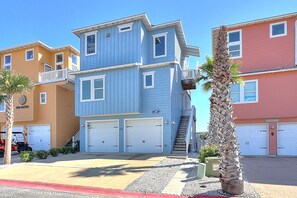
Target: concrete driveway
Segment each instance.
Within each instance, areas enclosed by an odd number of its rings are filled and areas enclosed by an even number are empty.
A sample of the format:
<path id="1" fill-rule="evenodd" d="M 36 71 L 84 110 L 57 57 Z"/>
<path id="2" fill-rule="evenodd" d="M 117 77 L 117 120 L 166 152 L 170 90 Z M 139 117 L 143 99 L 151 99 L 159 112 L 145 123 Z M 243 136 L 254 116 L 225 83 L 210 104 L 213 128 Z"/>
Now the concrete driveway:
<path id="1" fill-rule="evenodd" d="M 242 159 L 244 167 L 245 176 L 247 179 L 261 196 L 261 197 L 266 198 L 274 198 L 285 197 L 287 198 L 292 197 L 297 198 L 297 158 L 295 157 L 246 157 Z"/>
<path id="2" fill-rule="evenodd" d="M 45 160 L 35 160 L 29 163 L 16 163 L 13 165 L 0 168 L 0 179 L 30 181 L 50 183 L 96 187 L 118 189 L 123 189 L 126 187 L 136 179 L 140 177 L 145 171 L 149 170 L 165 158 L 166 157 L 155 155 L 142 155 L 100 154 L 95 154 L 77 153 L 79 154 L 60 155 L 57 157 L 50 157 Z M 18 158 L 14 158 L 14 162 L 18 162 Z"/>

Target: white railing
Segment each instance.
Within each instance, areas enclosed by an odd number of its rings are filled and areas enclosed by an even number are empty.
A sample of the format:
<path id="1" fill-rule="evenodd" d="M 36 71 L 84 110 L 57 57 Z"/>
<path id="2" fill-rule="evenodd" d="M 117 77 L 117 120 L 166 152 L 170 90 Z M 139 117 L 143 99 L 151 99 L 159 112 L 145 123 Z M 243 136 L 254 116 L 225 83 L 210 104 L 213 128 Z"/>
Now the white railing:
<path id="1" fill-rule="evenodd" d="M 39 75 L 39 83 L 47 83 L 60 81 L 67 80 L 73 80 L 74 76 L 69 75 L 72 71 L 68 69 L 60 69 L 62 70 L 57 70 L 45 72 L 40 72 Z"/>
<path id="2" fill-rule="evenodd" d="M 192 111 L 192 109 L 183 109 L 183 116 L 190 116 Z"/>
<path id="3" fill-rule="evenodd" d="M 80 138 L 80 131 L 79 131 L 73 136 L 72 137 L 72 147 L 73 149 L 76 145 L 78 140 L 79 142 Z"/>
<path id="4" fill-rule="evenodd" d="M 185 138 L 186 146 L 186 152 L 188 155 L 189 146 L 191 142 L 192 144 L 191 151 L 193 152 L 195 150 L 196 146 L 196 110 L 195 106 L 192 106 L 191 113 L 189 117 L 189 120 L 187 129 Z"/>
<path id="5" fill-rule="evenodd" d="M 196 75 L 197 77 L 196 72 L 196 70 L 195 69 L 191 69 L 189 70 L 183 70 L 182 73 L 182 79 L 185 80 L 196 80 Z"/>

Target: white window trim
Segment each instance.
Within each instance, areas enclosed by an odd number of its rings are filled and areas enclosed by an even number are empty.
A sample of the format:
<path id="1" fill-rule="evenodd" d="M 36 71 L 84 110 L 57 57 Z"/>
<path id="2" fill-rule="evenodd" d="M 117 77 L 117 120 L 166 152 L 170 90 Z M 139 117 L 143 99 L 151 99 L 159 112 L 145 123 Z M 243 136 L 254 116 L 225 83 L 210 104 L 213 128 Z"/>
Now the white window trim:
<path id="1" fill-rule="evenodd" d="M 5 54 L 4 57 L 4 61 L 3 59 L 4 63 L 3 61 L 4 65 L 4 70 L 6 66 L 10 66 L 10 70 L 12 70 L 12 54 Z M 6 56 L 10 56 L 11 57 L 10 60 L 11 61 L 10 64 L 6 64 L 5 62 L 5 58 Z"/>
<path id="2" fill-rule="evenodd" d="M 73 64 L 78 70 L 78 65 L 73 63 L 72 56 L 76 56 L 76 60 L 78 61 L 77 57 L 78 59 L 78 56 L 77 55 L 72 53 L 71 56 L 71 68 L 73 71 Z"/>
<path id="3" fill-rule="evenodd" d="M 239 30 L 228 31 L 227 35 L 228 49 L 228 55 L 229 53 L 229 46 L 238 45 L 240 45 L 240 55 L 238 56 L 231 57 L 231 56 L 228 58 L 233 59 L 238 58 L 242 58 L 242 29 L 237 29 Z M 230 45 L 229 40 L 229 33 L 233 33 L 235 32 L 239 32 L 240 36 L 240 41 L 233 42 L 232 41 Z"/>
<path id="4" fill-rule="evenodd" d="M 25 51 L 25 61 L 30 61 L 34 60 L 34 49 L 29 49 Z M 27 52 L 30 52 L 28 51 L 33 51 L 33 57 L 31 59 L 27 59 Z"/>
<path id="5" fill-rule="evenodd" d="M 57 70 L 57 66 L 60 65 L 62 65 L 62 69 L 63 69 L 64 63 L 64 53 L 62 52 L 60 53 L 56 53 L 55 56 L 55 70 Z M 57 55 L 62 55 L 62 62 L 57 62 Z"/>
<path id="6" fill-rule="evenodd" d="M 40 104 L 47 104 L 47 93 L 45 92 L 41 92 L 40 95 Z M 42 103 L 42 95 L 44 95 L 45 99 L 44 103 L 43 101 Z"/>
<path id="7" fill-rule="evenodd" d="M 119 31 L 119 33 L 128 32 L 126 31 L 131 31 L 133 26 L 133 22 L 131 23 L 124 24 L 122 25 L 118 25 Z M 122 28 L 126 28 L 129 27 L 129 29 L 121 30 Z"/>
<path id="8" fill-rule="evenodd" d="M 157 34 L 156 34 L 152 36 L 153 38 L 153 58 L 159 58 L 166 57 L 167 55 L 167 36 L 168 32 L 163 33 Z M 164 55 L 156 56 L 155 53 L 155 38 L 158 37 L 162 37 L 160 36 L 165 36 L 165 53 Z"/>
<path id="9" fill-rule="evenodd" d="M 258 91 L 258 80 L 256 79 L 254 80 L 248 80 L 244 81 L 244 83 L 251 82 L 255 82 L 256 84 L 256 100 L 254 101 L 246 101 L 245 103 L 244 98 L 244 86 L 246 85 L 240 84 L 240 92 L 239 90 L 240 96 L 240 101 L 238 102 L 232 102 L 232 104 L 243 104 L 254 103 L 258 103 L 259 94 Z"/>
<path id="10" fill-rule="evenodd" d="M 80 78 L 80 102 L 84 102 L 99 101 L 104 101 L 105 99 L 105 76 L 107 75 L 100 75 L 96 76 Z M 90 90 L 91 88 L 91 98 L 86 100 L 83 100 L 82 97 L 82 82 L 84 81 L 88 81 L 86 80 L 90 80 L 91 85 Z M 103 79 L 103 98 L 99 99 L 95 99 L 95 95 L 94 82 L 97 79 Z"/>
<path id="11" fill-rule="evenodd" d="M 154 77 L 155 71 L 151 71 L 149 72 L 143 72 L 143 88 L 146 89 L 154 88 Z M 146 76 L 150 76 L 148 75 L 152 75 L 152 85 L 150 86 L 146 86 Z"/>
<path id="12" fill-rule="evenodd" d="M 97 53 L 97 31 L 91 31 L 93 32 L 89 32 L 84 34 L 85 38 L 85 56 L 87 56 L 96 55 Z M 87 54 L 87 36 L 91 36 L 89 35 L 95 35 L 95 52 L 93 53 Z"/>
<path id="13" fill-rule="evenodd" d="M 279 22 L 270 24 L 270 38 L 280 37 L 288 35 L 287 34 L 287 21 L 281 21 L 283 22 Z M 272 27 L 275 25 L 279 25 L 280 24 L 284 24 L 284 34 L 272 35 Z"/>

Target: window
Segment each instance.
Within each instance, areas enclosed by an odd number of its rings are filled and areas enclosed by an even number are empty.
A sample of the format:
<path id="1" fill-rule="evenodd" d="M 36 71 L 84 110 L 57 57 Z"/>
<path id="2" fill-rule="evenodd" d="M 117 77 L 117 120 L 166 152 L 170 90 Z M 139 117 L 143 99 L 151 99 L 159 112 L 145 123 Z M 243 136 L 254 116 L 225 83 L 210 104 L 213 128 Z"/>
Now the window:
<path id="1" fill-rule="evenodd" d="M 155 71 L 151 71 L 153 72 L 144 72 L 143 75 L 143 79 L 144 89 L 153 88 L 154 88 L 154 75 Z"/>
<path id="2" fill-rule="evenodd" d="M 27 61 L 34 60 L 34 49 L 28 49 L 30 50 L 26 50 L 25 55 L 25 60 Z"/>
<path id="3" fill-rule="evenodd" d="M 101 76 L 97 76 L 84 78 L 79 79 L 81 80 L 80 86 L 81 85 L 80 91 L 81 97 L 81 101 L 95 101 L 104 100 L 105 98 L 105 75 L 99 75 Z"/>
<path id="4" fill-rule="evenodd" d="M 95 32 L 90 32 L 85 34 L 85 54 L 86 56 L 90 55 L 94 55 L 96 54 L 97 42 L 97 31 Z"/>
<path id="5" fill-rule="evenodd" d="M 0 112 L 5 112 L 5 103 L 4 102 L 0 104 Z"/>
<path id="6" fill-rule="evenodd" d="M 228 42 L 229 56 L 232 58 L 241 58 L 242 56 L 242 34 L 241 30 L 238 30 L 234 31 L 228 32 Z"/>
<path id="7" fill-rule="evenodd" d="M 4 69 L 9 70 L 13 69 L 12 68 L 12 55 L 10 54 L 8 55 L 4 55 Z"/>
<path id="8" fill-rule="evenodd" d="M 119 33 L 130 31 L 132 30 L 132 27 L 133 23 L 129 23 L 127 24 L 120 25 L 118 26 L 119 30 Z"/>
<path id="9" fill-rule="evenodd" d="M 153 54 L 154 52 L 153 57 L 155 58 L 166 57 L 167 55 L 167 33 L 160 33 L 162 34 L 153 35 Z"/>
<path id="10" fill-rule="evenodd" d="M 72 61 L 72 71 L 78 71 L 77 62 L 77 56 L 73 54 L 71 55 Z"/>
<path id="11" fill-rule="evenodd" d="M 285 21 L 286 22 L 282 22 L 270 24 L 270 38 L 278 37 L 287 35 L 287 22 Z"/>
<path id="12" fill-rule="evenodd" d="M 40 104 L 47 104 L 47 99 L 46 92 L 42 92 L 41 94 L 40 92 Z"/>
<path id="13" fill-rule="evenodd" d="M 244 85 L 236 84 L 232 85 L 230 91 L 231 89 L 231 94 L 232 102 L 235 103 L 247 103 L 258 102 L 258 81 L 256 80 L 251 80 L 249 81 L 245 81 L 245 83 Z"/>
<path id="14" fill-rule="evenodd" d="M 49 65 L 45 64 L 44 69 L 45 72 L 48 72 L 52 70 L 52 67 Z"/>
<path id="15" fill-rule="evenodd" d="M 55 54 L 55 70 L 59 70 L 63 69 L 63 53 L 57 53 L 59 54 Z"/>

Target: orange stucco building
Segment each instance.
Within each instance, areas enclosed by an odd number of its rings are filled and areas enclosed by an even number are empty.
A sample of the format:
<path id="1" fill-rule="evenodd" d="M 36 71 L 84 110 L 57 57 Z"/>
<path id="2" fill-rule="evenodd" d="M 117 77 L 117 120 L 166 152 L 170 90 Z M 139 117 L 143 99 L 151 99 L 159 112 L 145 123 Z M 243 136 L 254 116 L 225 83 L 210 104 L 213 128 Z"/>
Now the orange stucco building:
<path id="1" fill-rule="evenodd" d="M 228 43 L 230 58 L 235 62 L 241 62 L 240 70 L 246 85 L 235 84 L 231 89 L 236 127 L 236 131 L 240 146 L 241 151 L 243 155 L 275 155 L 282 156 L 286 155 L 297 156 L 297 89 L 296 85 L 297 81 L 297 13 L 292 13 L 279 16 L 262 19 L 230 25 L 227 26 L 228 30 Z M 216 27 L 213 31 L 213 38 L 218 30 Z"/>
<path id="2" fill-rule="evenodd" d="M 0 50 L 0 62 L 1 68 L 10 69 L 18 73 L 28 76 L 34 83 L 34 89 L 30 92 L 14 96 L 14 109 L 15 119 L 13 131 L 23 131 L 27 136 L 30 146 L 35 150 L 48 149 L 52 147 L 62 147 L 79 131 L 79 119 L 74 116 L 74 82 L 73 77 L 69 74 L 74 71 L 79 70 L 79 51 L 70 45 L 56 48 L 52 48 L 41 42 L 35 42 L 18 46 Z M 5 130 L 4 113 L 5 108 L 3 104 L 0 107 L 0 117 L 1 131 Z"/>

